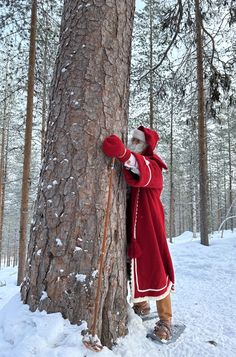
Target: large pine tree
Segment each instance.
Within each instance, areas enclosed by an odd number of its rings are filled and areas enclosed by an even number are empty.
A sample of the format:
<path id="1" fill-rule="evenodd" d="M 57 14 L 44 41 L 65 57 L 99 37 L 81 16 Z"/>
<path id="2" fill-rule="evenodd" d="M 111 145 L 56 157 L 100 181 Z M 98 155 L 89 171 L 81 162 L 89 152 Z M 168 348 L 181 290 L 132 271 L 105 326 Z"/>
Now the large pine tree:
<path id="1" fill-rule="evenodd" d="M 134 1 L 116 0 L 108 2 L 104 0 L 93 2 L 79 0 L 65 2 L 62 19 L 60 44 L 52 86 L 44 156 L 34 217 L 30 235 L 27 274 L 22 287 L 22 300 L 29 304 L 32 311 L 38 308 L 51 312 L 59 311 L 73 323 L 79 323 L 83 320 L 87 320 L 90 326 L 94 308 L 95 291 L 97 283 L 97 270 L 107 196 L 109 167 L 110 162 L 101 151 L 102 140 L 109 134 L 114 132 L 125 139 L 127 127 L 131 41 Z M 104 344 L 109 346 L 120 336 L 125 334 L 127 317 L 126 302 L 126 276 L 125 205 L 126 198 L 125 185 L 119 173 L 114 177 L 113 196 L 109 233 L 108 252 L 106 256 L 98 324 L 98 334 Z"/>

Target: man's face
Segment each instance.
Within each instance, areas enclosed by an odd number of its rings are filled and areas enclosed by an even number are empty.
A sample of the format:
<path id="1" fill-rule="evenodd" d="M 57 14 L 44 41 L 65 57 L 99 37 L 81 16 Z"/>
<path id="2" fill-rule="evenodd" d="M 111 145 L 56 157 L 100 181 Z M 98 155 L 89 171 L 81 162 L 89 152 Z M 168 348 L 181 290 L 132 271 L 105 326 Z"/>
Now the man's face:
<path id="1" fill-rule="evenodd" d="M 136 138 L 132 138 L 129 144 L 128 143 L 128 148 L 132 151 L 136 153 L 137 153 L 141 154 L 147 146 L 144 142 Z"/>

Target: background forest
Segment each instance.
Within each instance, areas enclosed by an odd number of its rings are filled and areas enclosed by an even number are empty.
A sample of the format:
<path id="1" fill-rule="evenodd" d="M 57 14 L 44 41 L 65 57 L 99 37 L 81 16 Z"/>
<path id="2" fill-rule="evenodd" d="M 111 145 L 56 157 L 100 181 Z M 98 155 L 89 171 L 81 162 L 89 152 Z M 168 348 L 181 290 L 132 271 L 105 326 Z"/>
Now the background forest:
<path id="1" fill-rule="evenodd" d="M 129 126 L 129 130 L 142 124 L 157 129 L 161 138 L 158 148 L 159 155 L 165 160 L 169 167 L 169 173 L 165 174 L 165 187 L 162 198 L 166 213 L 167 230 L 171 236 L 179 235 L 187 230 L 195 232 L 199 231 L 199 192 L 197 86 L 195 24 L 194 2 L 168 0 L 164 1 L 146 0 L 137 4 L 133 32 Z M 235 198 L 236 152 L 236 40 L 235 36 L 236 8 L 236 1 L 214 1 L 208 0 L 201 3 L 201 13 L 203 24 L 203 43 L 206 131 L 208 177 L 209 233 L 217 230 L 226 217 L 236 216 Z M 0 111 L 1 128 L 0 195 L 0 250 L 2 257 L 2 265 L 17 264 L 17 255 L 19 240 L 19 226 L 23 163 L 29 47 L 29 37 L 31 2 L 26 0 L 12 1 L 1 1 L 0 8 Z M 48 109 L 49 90 L 54 68 L 58 46 L 61 16 L 63 2 L 54 0 L 38 1 L 35 83 L 29 206 L 30 223 L 43 155 L 44 138 Z M 225 228 L 232 228 L 236 226 L 236 217 L 226 221 Z M 170 228 L 170 212 L 173 218 Z"/>

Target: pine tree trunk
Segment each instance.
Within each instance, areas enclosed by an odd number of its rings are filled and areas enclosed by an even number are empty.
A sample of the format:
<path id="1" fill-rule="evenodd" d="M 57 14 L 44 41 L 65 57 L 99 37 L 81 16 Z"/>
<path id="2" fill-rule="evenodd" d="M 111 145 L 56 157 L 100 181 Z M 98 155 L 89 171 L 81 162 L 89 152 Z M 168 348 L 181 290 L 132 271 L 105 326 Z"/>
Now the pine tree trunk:
<path id="1" fill-rule="evenodd" d="M 13 250 L 14 248 L 13 257 L 13 266 L 14 268 L 17 264 L 17 256 L 18 258 L 17 249 L 17 232 L 15 229 L 14 236 Z"/>
<path id="2" fill-rule="evenodd" d="M 5 186 L 4 180 L 5 174 L 4 170 L 5 166 L 4 159 L 5 161 L 5 131 L 6 133 L 5 126 L 5 114 L 2 115 L 4 115 L 3 120 L 2 134 L 1 147 L 0 170 L 0 269 L 1 267 L 2 256 L 3 244 L 3 227 L 4 207 L 4 184 Z M 5 104 L 4 102 L 4 106 L 5 108 Z"/>
<path id="3" fill-rule="evenodd" d="M 153 70 L 152 72 L 153 64 L 153 5 L 152 0 L 150 0 L 149 7 L 149 24 L 150 28 L 149 43 L 149 60 L 150 76 L 149 81 L 150 79 L 149 94 L 149 118 L 150 128 L 153 129 L 154 125 L 154 105 L 153 100 L 154 102 L 153 93 Z"/>
<path id="4" fill-rule="evenodd" d="M 8 126 L 7 121 L 8 123 L 7 106 L 7 100 L 8 92 L 7 94 L 8 80 L 8 60 L 6 64 L 5 86 L 4 96 L 3 115 L 3 119 L 1 137 L 1 146 L 0 167 L 0 269 L 1 267 L 2 254 L 3 240 L 3 224 L 4 216 L 5 196 L 5 188 L 6 170 L 5 172 L 6 164 L 6 133 Z M 8 133 L 7 136 L 8 138 Z"/>
<path id="5" fill-rule="evenodd" d="M 222 221 L 222 198 L 221 181 L 221 175 L 217 174 L 217 227 L 219 227 Z M 220 169 L 219 164 L 220 160 L 220 156 L 217 155 L 217 159 L 216 166 L 217 173 L 220 173 Z"/>
<path id="6" fill-rule="evenodd" d="M 46 12 L 45 13 L 45 29 L 46 27 L 44 43 L 43 56 L 43 70 L 42 97 L 42 119 L 41 140 L 41 161 L 43 158 L 43 152 L 45 144 L 45 140 L 46 122 L 47 102 L 47 82 L 48 70 L 47 66 L 48 46 L 48 20 L 48 16 Z"/>
<path id="7" fill-rule="evenodd" d="M 182 214 L 181 216 L 182 208 L 182 203 L 181 205 L 182 200 L 182 196 L 181 187 L 179 183 L 178 192 L 178 224 L 179 232 L 178 236 L 179 235 L 183 233 L 182 228 Z"/>
<path id="8" fill-rule="evenodd" d="M 224 157 L 223 174 L 223 183 L 224 191 L 223 189 L 224 195 L 224 216 L 223 214 L 224 220 L 227 216 L 227 190 L 226 183 L 227 185 L 226 179 L 227 175 L 226 170 L 226 164 L 225 155 Z M 225 225 L 225 229 L 228 229 L 228 221 L 226 221 Z"/>
<path id="9" fill-rule="evenodd" d="M 209 193 L 208 191 L 209 197 L 209 213 L 210 211 L 209 218 L 209 229 L 213 235 L 214 227 L 214 213 L 213 196 L 213 183 L 212 170 L 210 166 L 209 167 L 209 183 L 208 188 L 209 186 Z"/>
<path id="10" fill-rule="evenodd" d="M 3 264 L 2 264 L 5 268 L 6 264 L 7 256 L 5 252 L 3 254 Z"/>
<path id="11" fill-rule="evenodd" d="M 11 255 L 12 251 L 11 253 L 10 240 L 10 227 L 8 227 L 8 231 L 7 242 L 7 266 L 8 268 L 11 264 Z"/>
<path id="12" fill-rule="evenodd" d="M 174 189 L 173 170 L 173 102 L 172 100 L 171 109 L 171 123 L 170 142 L 170 163 L 169 168 L 170 178 L 170 202 L 169 221 L 169 238 L 171 243 L 172 243 L 172 239 L 174 234 L 175 234 L 174 221 Z"/>
<path id="13" fill-rule="evenodd" d="M 199 152 L 199 173 L 200 195 L 200 226 L 201 244 L 208 246 L 209 245 L 208 230 L 208 199 L 207 176 L 207 161 L 206 138 L 206 128 L 205 117 L 204 110 L 205 112 L 204 95 L 204 89 L 203 66 L 203 48 L 201 28 L 201 14 L 200 9 L 199 0 L 195 0 L 196 33 L 197 57 L 197 71 L 198 93 L 198 130 Z"/>
<path id="14" fill-rule="evenodd" d="M 227 206 L 231 207 L 231 209 L 229 215 L 233 216 L 233 192 L 232 181 L 233 177 L 232 162 L 231 142 L 231 131 L 230 120 L 228 117 L 227 121 L 228 127 L 228 146 L 229 164 L 229 205 Z M 230 221 L 230 228 L 233 232 L 234 225 L 233 224 L 234 222 L 232 218 Z"/>
<path id="15" fill-rule="evenodd" d="M 183 203 L 181 212 L 182 224 L 182 232 L 185 232 L 186 228 L 185 219 L 186 215 L 185 211 L 186 207 L 185 209 L 186 205 L 185 206 L 184 201 Z M 183 197 L 182 198 L 183 200 Z"/>
<path id="16" fill-rule="evenodd" d="M 115 133 L 125 140 L 127 133 L 130 59 L 131 53 L 131 42 L 134 8 L 134 1 L 114 0 L 109 2 L 102 0 L 87 5 L 81 0 L 70 1 L 64 3 L 59 49 L 52 87 L 47 128 L 45 152 L 29 245 L 27 275 L 22 287 L 22 300 L 29 304 L 32 311 L 38 309 L 53 312 L 59 311 L 73 323 L 78 324 L 85 319 L 91 328 L 93 316 L 99 254 L 103 232 L 108 189 L 108 178 L 111 160 L 105 157 L 101 150 L 102 141 L 108 134 Z M 127 308 L 125 217 L 126 195 L 125 184 L 120 170 L 120 166 L 117 162 L 113 183 L 113 198 L 106 256 L 97 329 L 97 333 L 105 345 L 111 346 L 113 341 L 126 333 Z"/>
<path id="17" fill-rule="evenodd" d="M 20 285 L 22 283 L 25 273 L 26 248 L 27 242 L 27 234 L 28 212 L 29 186 L 30 188 L 30 173 L 31 151 L 32 132 L 33 112 L 34 81 L 35 57 L 35 50 L 37 18 L 37 0 L 32 0 L 31 19 L 30 42 L 29 60 L 28 79 L 27 99 L 26 118 L 25 138 L 24 157 L 23 169 L 21 206 L 20 213 L 20 226 L 19 257 L 18 274 L 17 285 Z"/>
<path id="18" fill-rule="evenodd" d="M 193 224 L 192 222 L 193 230 L 193 238 L 197 238 L 197 212 L 196 195 L 196 188 L 195 179 L 193 182 L 192 203 L 192 218 Z"/>

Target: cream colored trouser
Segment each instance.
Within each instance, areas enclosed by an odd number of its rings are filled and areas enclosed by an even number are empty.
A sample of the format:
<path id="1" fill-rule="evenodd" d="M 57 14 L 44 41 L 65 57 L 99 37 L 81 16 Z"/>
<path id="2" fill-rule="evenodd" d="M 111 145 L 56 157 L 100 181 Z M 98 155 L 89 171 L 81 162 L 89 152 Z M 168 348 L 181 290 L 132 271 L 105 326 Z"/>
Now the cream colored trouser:
<path id="1" fill-rule="evenodd" d="M 159 317 L 160 321 L 161 320 L 167 321 L 172 319 L 172 311 L 171 300 L 170 293 L 168 296 L 161 300 L 157 300 L 156 302 L 157 310 Z"/>

